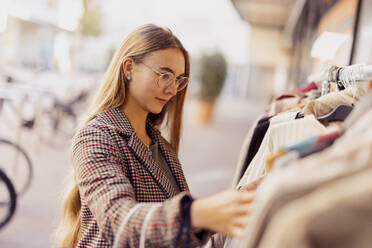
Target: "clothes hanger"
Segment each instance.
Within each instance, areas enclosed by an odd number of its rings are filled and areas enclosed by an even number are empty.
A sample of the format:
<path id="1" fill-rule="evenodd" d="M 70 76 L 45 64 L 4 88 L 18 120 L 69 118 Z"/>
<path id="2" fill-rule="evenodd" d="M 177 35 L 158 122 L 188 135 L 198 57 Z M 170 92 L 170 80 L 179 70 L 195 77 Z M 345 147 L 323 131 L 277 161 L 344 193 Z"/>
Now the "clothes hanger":
<path id="1" fill-rule="evenodd" d="M 327 123 L 335 121 L 344 121 L 349 115 L 352 111 L 354 107 L 355 92 L 354 94 L 353 92 L 353 99 L 351 105 L 345 104 L 341 104 L 336 107 L 332 112 L 326 115 L 317 118 L 318 120 L 319 121 L 323 123 Z M 347 73 L 341 80 L 337 80 L 337 84 L 338 88 L 340 91 L 345 89 L 350 86 L 356 83 L 354 79 L 353 72 L 355 71 L 351 70 L 347 70 L 346 73 Z M 338 69 L 337 74 L 337 78 L 339 78 L 340 69 Z"/>
<path id="2" fill-rule="evenodd" d="M 329 80 L 325 80 L 320 83 L 321 87 L 320 88 L 318 84 L 317 87 L 321 89 L 321 96 L 328 94 L 330 91 L 331 85 L 330 87 L 330 82 Z M 298 112 L 296 115 L 295 119 L 299 119 L 304 118 L 304 114 L 302 112 Z M 328 78 L 330 78 L 331 70 L 331 68 L 328 73 Z"/>
<path id="3" fill-rule="evenodd" d="M 299 119 L 304 118 L 304 114 L 302 112 L 298 112 L 296 115 L 295 119 Z"/>

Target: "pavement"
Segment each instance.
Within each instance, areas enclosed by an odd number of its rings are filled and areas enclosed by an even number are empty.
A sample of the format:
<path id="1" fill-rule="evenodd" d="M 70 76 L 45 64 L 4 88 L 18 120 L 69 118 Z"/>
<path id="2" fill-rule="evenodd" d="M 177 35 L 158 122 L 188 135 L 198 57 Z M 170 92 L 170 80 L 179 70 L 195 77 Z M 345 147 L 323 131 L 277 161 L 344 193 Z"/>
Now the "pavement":
<path id="1" fill-rule="evenodd" d="M 216 111 L 212 123 L 206 126 L 201 126 L 194 123 L 193 118 L 193 112 L 196 106 L 192 100 L 188 100 L 185 107 L 183 134 L 180 149 L 180 158 L 192 195 L 197 198 L 213 194 L 229 188 L 234 173 L 242 143 L 254 119 L 264 111 L 264 104 L 260 102 L 227 98 L 217 102 Z M 21 138 L 21 144 L 30 155 L 34 164 L 34 178 L 30 189 L 23 197 L 19 198 L 16 213 L 12 220 L 4 229 L 0 230 L 0 248 L 36 248 L 51 247 L 52 234 L 55 229 L 61 215 L 63 183 L 67 176 L 70 168 L 69 155 L 69 143 L 64 147 L 57 149 L 38 142 L 34 132 L 24 131 Z M 14 138 L 14 129 L 1 126 L 0 137 Z M 0 152 L 0 158 L 7 155 Z"/>

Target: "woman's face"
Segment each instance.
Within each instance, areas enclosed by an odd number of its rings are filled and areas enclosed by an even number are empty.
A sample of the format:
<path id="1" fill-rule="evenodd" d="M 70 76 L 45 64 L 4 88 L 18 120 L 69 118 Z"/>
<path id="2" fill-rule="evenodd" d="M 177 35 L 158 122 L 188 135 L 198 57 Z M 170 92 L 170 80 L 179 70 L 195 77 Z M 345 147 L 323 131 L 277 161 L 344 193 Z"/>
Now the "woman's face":
<path id="1" fill-rule="evenodd" d="M 160 113 L 167 102 L 177 94 L 177 90 L 174 80 L 168 88 L 162 88 L 158 87 L 157 81 L 160 76 L 151 69 L 152 68 L 161 73 L 172 73 L 176 79 L 179 76 L 184 75 L 185 71 L 185 61 L 183 53 L 179 49 L 173 48 L 166 49 L 157 51 L 152 53 L 144 59 L 143 63 L 138 63 L 133 65 L 133 69 L 131 74 L 132 78 L 128 85 L 128 97 L 139 107 L 146 112 L 156 114 Z"/>

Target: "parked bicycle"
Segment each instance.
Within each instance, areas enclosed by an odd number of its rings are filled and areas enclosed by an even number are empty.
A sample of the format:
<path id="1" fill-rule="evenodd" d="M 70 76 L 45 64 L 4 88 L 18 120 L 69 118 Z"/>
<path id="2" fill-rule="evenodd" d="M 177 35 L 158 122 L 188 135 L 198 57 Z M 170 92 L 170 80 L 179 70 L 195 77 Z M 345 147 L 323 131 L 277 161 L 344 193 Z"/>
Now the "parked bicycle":
<path id="1" fill-rule="evenodd" d="M 3 170 L 0 167 L 0 229 L 2 229 L 5 225 L 9 223 L 12 218 L 13 217 L 16 210 L 17 200 L 17 195 L 13 185 L 11 181 Z"/>
<path id="2" fill-rule="evenodd" d="M 23 148 L 18 145 L 19 141 L 17 137 L 21 137 L 20 136 L 19 124 L 13 123 L 13 128 L 16 132 L 16 137 L 15 141 L 11 141 L 7 139 L 1 138 L 0 141 L 0 167 L 7 175 L 13 183 L 16 192 L 18 196 L 23 196 L 30 186 L 33 176 L 33 166 L 30 158 Z M 9 91 L 0 90 L 0 99 L 4 101 L 21 101 L 25 100 L 20 95 L 14 94 Z"/>
<path id="3" fill-rule="evenodd" d="M 13 183 L 16 192 L 18 196 L 23 196 L 26 192 L 30 188 L 33 177 L 33 167 L 32 162 L 30 158 L 26 152 L 18 145 L 8 140 L 4 139 L 0 139 L 0 168 L 7 173 L 7 175 Z"/>
<path id="4" fill-rule="evenodd" d="M 7 77 L 5 88 L 8 88 L 5 90 L 17 90 L 17 93 L 22 93 L 26 95 L 28 99 L 26 101 L 30 103 L 26 106 L 33 108 L 33 116 L 26 118 L 22 117 L 22 127 L 36 131 L 40 141 L 48 145 L 55 147 L 60 147 L 69 144 L 78 124 L 78 117 L 86 106 L 90 92 L 86 89 L 80 90 L 72 97 L 62 100 L 49 90 L 35 86 L 31 86 L 18 81 L 11 77 Z M 8 102 L 7 108 L 16 115 L 20 112 L 19 108 L 15 106 L 12 102 Z"/>
<path id="5" fill-rule="evenodd" d="M 64 146 L 70 143 L 71 139 L 75 132 L 78 124 L 78 116 L 82 109 L 82 105 L 87 101 L 88 97 L 88 91 L 81 91 L 77 96 L 65 102 L 63 102 L 56 97 L 53 99 L 53 103 L 51 107 L 43 109 L 39 117 L 39 122 L 38 126 L 40 138 L 43 143 L 57 147 Z"/>

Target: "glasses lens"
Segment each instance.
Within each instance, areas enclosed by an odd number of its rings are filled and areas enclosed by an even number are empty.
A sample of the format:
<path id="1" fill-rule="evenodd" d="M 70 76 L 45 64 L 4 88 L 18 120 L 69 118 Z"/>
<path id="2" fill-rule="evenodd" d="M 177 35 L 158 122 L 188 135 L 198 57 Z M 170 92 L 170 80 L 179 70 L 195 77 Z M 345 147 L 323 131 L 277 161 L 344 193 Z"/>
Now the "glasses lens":
<path id="1" fill-rule="evenodd" d="M 169 83 L 173 81 L 174 76 L 172 74 L 168 73 L 166 73 L 162 74 L 159 78 L 159 82 L 158 80 L 159 87 L 163 87 L 161 88 L 167 87 Z"/>
<path id="2" fill-rule="evenodd" d="M 178 88 L 176 89 L 179 91 L 183 90 L 187 85 L 188 83 L 188 78 L 186 77 L 181 77 L 183 78 L 179 78 L 177 81 Z"/>

